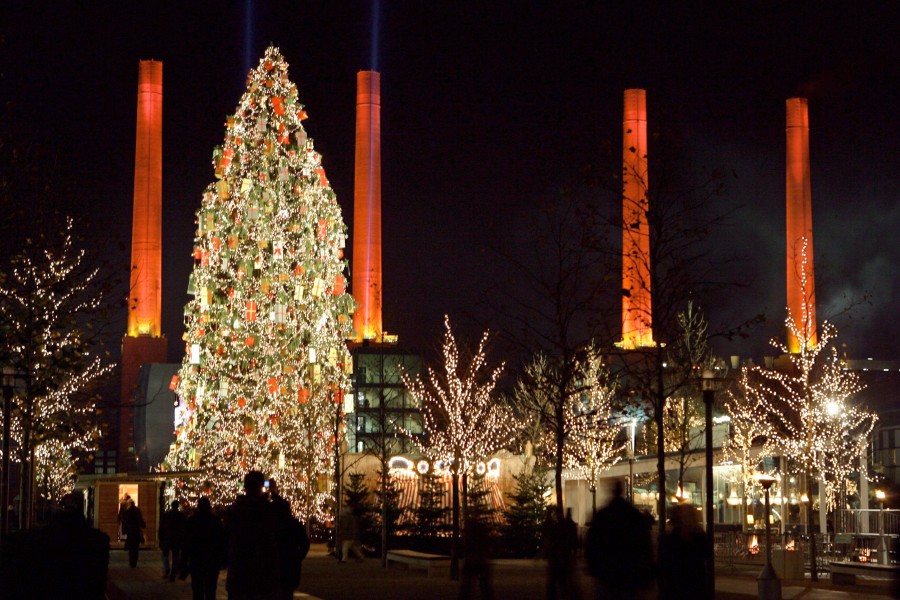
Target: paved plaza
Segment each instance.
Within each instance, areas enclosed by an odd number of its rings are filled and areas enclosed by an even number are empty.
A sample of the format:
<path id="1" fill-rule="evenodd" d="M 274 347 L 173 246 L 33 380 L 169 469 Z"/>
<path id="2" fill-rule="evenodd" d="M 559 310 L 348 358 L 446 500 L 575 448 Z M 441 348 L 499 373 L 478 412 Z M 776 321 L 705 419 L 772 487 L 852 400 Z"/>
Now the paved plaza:
<path id="1" fill-rule="evenodd" d="M 299 591 L 295 593 L 295 599 L 314 600 L 368 599 L 403 600 L 455 600 L 458 596 L 459 584 L 442 577 L 428 577 L 424 571 L 396 569 L 382 570 L 378 560 L 370 559 L 362 563 L 351 562 L 342 564 L 326 554 L 324 545 L 314 544 L 307 559 L 303 562 L 303 574 Z M 110 562 L 108 594 L 109 600 L 191 600 L 190 581 L 163 581 L 160 554 L 156 551 L 142 551 L 137 569 L 128 568 L 126 552 L 113 549 Z M 545 563 L 540 560 L 497 560 L 494 565 L 493 589 L 496 599 L 545 600 Z M 805 585 L 785 584 L 782 597 L 787 600 L 844 600 L 870 598 L 889 599 L 888 581 L 859 578 L 856 586 L 835 586 L 826 578 L 815 584 L 806 581 Z M 757 597 L 755 573 L 750 570 L 717 573 L 717 600 L 746 600 Z M 591 580 L 579 567 L 580 598 L 588 600 L 596 597 Z M 221 578 L 217 598 L 227 599 L 224 571 Z"/>

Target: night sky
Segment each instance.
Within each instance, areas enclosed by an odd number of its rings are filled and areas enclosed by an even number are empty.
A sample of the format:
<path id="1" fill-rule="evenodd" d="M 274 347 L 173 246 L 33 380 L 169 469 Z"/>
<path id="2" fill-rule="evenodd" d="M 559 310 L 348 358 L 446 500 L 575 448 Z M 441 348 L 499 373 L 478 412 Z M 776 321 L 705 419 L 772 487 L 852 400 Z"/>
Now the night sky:
<path id="1" fill-rule="evenodd" d="M 442 314 L 491 322 L 477 306 L 508 266 L 492 247 L 523 243 L 517 224 L 588 165 L 611 176 L 620 171 L 622 91 L 629 86 L 648 89 L 650 174 L 677 169 L 685 179 L 702 177 L 703 170 L 723 165 L 736 173 L 719 203 L 735 212 L 733 227 L 719 236 L 725 248 L 744 257 L 733 269 L 748 286 L 707 309 L 713 323 L 766 310 L 770 319 L 747 339 L 717 348 L 721 354 L 763 355 L 767 339 L 780 331 L 784 308 L 784 101 L 795 94 L 810 98 L 812 189 L 820 317 L 836 312 L 847 296 L 871 292 L 871 302 L 837 321 L 850 356 L 900 359 L 900 245 L 896 240 L 900 225 L 900 124 L 898 120 L 900 46 L 895 2 L 778 2 L 710 3 L 570 2 L 457 2 L 411 0 L 382 2 L 376 28 L 370 2 L 11 2 L 3 9 L 2 88 L 6 123 L 46 156 L 45 174 L 69 190 L 51 201 L 125 244 L 130 236 L 138 60 L 152 58 L 164 61 L 164 267 L 163 330 L 170 338 L 170 360 L 180 360 L 182 320 L 197 210 L 204 187 L 214 179 L 210 153 L 224 138 L 224 118 L 235 110 L 248 73 L 270 42 L 281 48 L 310 117 L 304 124 L 319 151 L 349 227 L 352 223 L 356 71 L 375 67 L 382 72 L 384 327 L 414 347 L 431 347 L 440 334 Z M 664 167 L 653 159 L 660 156 L 677 157 Z M 127 277 L 128 254 L 116 259 Z"/>

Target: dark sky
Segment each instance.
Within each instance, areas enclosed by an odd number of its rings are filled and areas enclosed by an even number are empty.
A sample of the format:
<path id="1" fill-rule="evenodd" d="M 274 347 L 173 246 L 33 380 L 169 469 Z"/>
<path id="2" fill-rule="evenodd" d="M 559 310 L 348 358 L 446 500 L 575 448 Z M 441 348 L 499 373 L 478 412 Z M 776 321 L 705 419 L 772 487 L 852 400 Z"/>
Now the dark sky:
<path id="1" fill-rule="evenodd" d="M 270 42 L 281 48 L 310 117 L 305 124 L 319 151 L 348 223 L 352 225 L 355 77 L 357 70 L 377 67 L 382 73 L 383 204 L 385 327 L 416 347 L 430 346 L 440 332 L 443 313 L 460 318 L 485 296 L 487 283 L 507 267 L 489 247 L 521 242 L 513 224 L 574 177 L 585 163 L 611 175 L 619 171 L 622 90 L 630 86 L 648 89 L 651 177 L 662 168 L 653 156 L 675 156 L 672 167 L 699 177 L 705 167 L 726 165 L 738 174 L 719 201 L 724 209 L 740 207 L 721 245 L 745 257 L 734 269 L 749 286 L 708 309 L 713 321 L 767 309 L 770 319 L 748 340 L 718 349 L 724 354 L 762 355 L 784 316 L 784 100 L 798 93 L 810 97 L 813 206 L 820 314 L 827 315 L 842 305 L 844 294 L 872 293 L 872 301 L 838 323 L 851 355 L 900 359 L 900 265 L 898 184 L 900 164 L 898 21 L 894 2 L 780 2 L 708 3 L 554 2 L 385 1 L 380 8 L 377 44 L 373 44 L 371 3 L 332 1 L 298 2 L 11 2 L 3 10 L 2 98 L 11 104 L 12 125 L 46 153 L 49 178 L 69 182 L 62 207 L 127 242 L 130 231 L 138 60 L 152 58 L 164 61 L 164 326 L 173 352 L 178 352 L 197 207 L 204 187 L 214 179 L 210 152 L 224 137 L 224 118 L 236 108 L 247 72 Z"/>

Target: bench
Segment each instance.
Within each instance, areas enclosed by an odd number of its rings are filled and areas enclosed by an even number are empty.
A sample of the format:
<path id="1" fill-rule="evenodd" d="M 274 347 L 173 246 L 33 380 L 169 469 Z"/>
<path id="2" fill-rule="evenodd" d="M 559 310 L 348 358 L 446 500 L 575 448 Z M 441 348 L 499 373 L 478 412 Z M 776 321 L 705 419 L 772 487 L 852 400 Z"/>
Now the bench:
<path id="1" fill-rule="evenodd" d="M 897 568 L 893 566 L 870 563 L 840 562 L 830 562 L 828 566 L 831 573 L 832 583 L 836 585 L 856 585 L 856 575 L 862 575 L 875 576 L 879 578 L 893 578 L 897 572 Z"/>
<path id="2" fill-rule="evenodd" d="M 429 577 L 447 575 L 449 575 L 450 561 L 450 557 L 445 555 L 439 555 L 420 552 L 409 550 L 389 550 L 386 555 L 388 565 L 395 563 L 402 565 L 406 568 L 413 567 L 426 569 Z"/>

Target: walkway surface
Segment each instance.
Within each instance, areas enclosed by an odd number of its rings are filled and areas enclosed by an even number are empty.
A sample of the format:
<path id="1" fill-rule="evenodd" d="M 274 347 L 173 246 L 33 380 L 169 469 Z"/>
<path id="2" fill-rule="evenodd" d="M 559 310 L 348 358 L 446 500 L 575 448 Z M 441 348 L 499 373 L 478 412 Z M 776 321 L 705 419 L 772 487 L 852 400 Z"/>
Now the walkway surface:
<path id="1" fill-rule="evenodd" d="M 459 584 L 442 577 L 428 577 L 424 570 L 381 569 L 379 560 L 369 559 L 362 563 L 340 563 L 326 554 L 324 545 L 314 545 L 303 565 L 303 575 L 299 590 L 294 597 L 299 600 L 382 599 L 389 600 L 457 600 Z M 141 552 L 138 568 L 128 568 L 126 551 L 112 550 L 109 573 L 108 600 L 191 600 L 190 581 L 169 582 L 163 579 L 160 553 L 153 551 Z M 538 560 L 499 560 L 494 563 L 493 589 L 496 599 L 545 600 L 545 562 Z M 810 581 L 784 583 L 783 600 L 819 600 L 886 599 L 890 597 L 886 580 L 858 578 L 856 586 L 835 586 L 826 578 L 814 584 Z M 757 597 L 756 575 L 752 570 L 734 571 L 717 573 L 716 598 L 720 600 L 747 600 Z M 580 597 L 586 600 L 595 598 L 591 579 L 585 573 L 579 573 Z M 220 580 L 217 598 L 227 599 L 224 571 Z"/>

